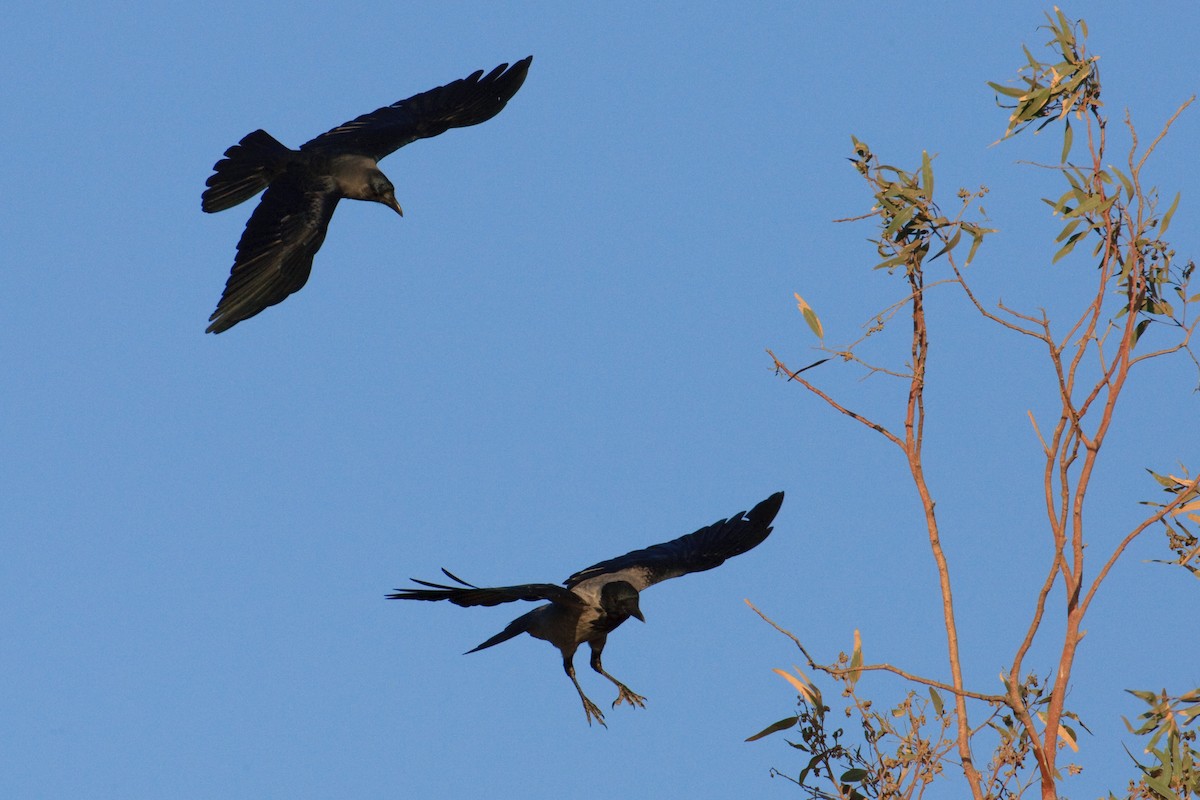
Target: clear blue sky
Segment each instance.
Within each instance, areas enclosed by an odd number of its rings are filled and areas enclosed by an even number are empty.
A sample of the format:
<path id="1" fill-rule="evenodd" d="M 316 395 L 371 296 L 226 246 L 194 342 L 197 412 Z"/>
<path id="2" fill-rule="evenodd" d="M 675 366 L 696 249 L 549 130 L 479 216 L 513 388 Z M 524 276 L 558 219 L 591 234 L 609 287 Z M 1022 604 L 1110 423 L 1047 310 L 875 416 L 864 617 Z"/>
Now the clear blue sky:
<path id="1" fill-rule="evenodd" d="M 495 3 L 113 4 L 19 4 L 0 31 L 6 145 L 0 411 L 0 618 L 0 794 L 7 798 L 676 797 L 795 796 L 767 771 L 802 766 L 781 738 L 747 745 L 741 739 L 791 711 L 795 695 L 771 670 L 800 660 L 790 645 L 744 607 L 746 597 L 830 658 L 861 629 L 868 657 L 945 677 L 933 574 L 912 486 L 891 446 L 773 376 L 764 347 L 806 364 L 814 342 L 791 297 L 798 290 L 821 312 L 831 344 L 857 339 L 859 325 L 898 296 L 895 281 L 871 270 L 870 226 L 830 222 L 866 211 L 870 200 L 846 158 L 853 133 L 891 163 L 918 165 L 922 148 L 937 154 L 938 187 L 988 185 L 994 236 L 971 269 L 981 296 L 1031 310 L 1090 280 L 1090 266 L 1048 262 L 1058 228 L 1039 198 L 1062 191 L 1050 175 L 1015 162 L 1057 158 L 1053 136 L 990 147 L 1005 125 L 984 81 L 1012 79 L 1024 44 L 1040 47 L 1043 3 L 812 4 L 499 4 Z M 1051 377 L 1036 348 L 985 326 L 948 290 L 933 308 L 928 467 L 957 581 L 969 683 L 990 693 L 1019 636 L 1047 548 L 1036 477 L 1038 450 L 1025 414 L 1053 409 Z M 198 200 L 213 162 L 244 134 L 260 126 L 291 146 L 373 108 L 528 53 L 536 57 L 524 88 L 496 120 L 409 146 L 383 162 L 406 212 L 343 202 L 305 290 L 220 337 L 203 335 L 251 205 L 205 216 Z M 384 601 L 385 592 L 445 566 L 477 584 L 560 580 L 584 565 L 689 532 L 781 490 L 788 495 L 771 539 L 718 570 L 653 587 L 642 600 L 648 624 L 629 623 L 611 637 L 604 664 L 650 702 L 590 730 L 554 650 L 527 637 L 463 657 L 525 608 L 472 609 Z M 1069 794 L 1094 798 L 1128 779 L 1120 717 L 1140 711 L 1123 688 L 1188 690 L 1200 683 L 1194 578 L 1141 560 L 1164 554 L 1156 533 L 1134 548 L 1094 607 L 1070 704 L 1091 728 Z M 1101 61 L 1117 159 L 1125 105 L 1148 135 L 1197 87 L 1200 7 L 1179 2 L 1064 9 L 1087 18 Z M 1142 468 L 1200 467 L 1195 378 L 1182 358 L 1153 368 L 1130 393 L 1089 508 L 1098 550 L 1112 546 L 1155 492 Z M 1171 230 L 1181 255 L 1197 254 L 1199 113 L 1193 108 L 1162 148 L 1148 177 L 1185 195 Z M 888 383 L 832 363 L 813 378 L 855 407 L 894 421 Z M 584 689 L 606 709 L 613 691 L 579 659 Z M 1161 638 L 1182 626 L 1193 632 L 1165 650 Z M 1030 665 L 1051 665 L 1048 647 Z"/>

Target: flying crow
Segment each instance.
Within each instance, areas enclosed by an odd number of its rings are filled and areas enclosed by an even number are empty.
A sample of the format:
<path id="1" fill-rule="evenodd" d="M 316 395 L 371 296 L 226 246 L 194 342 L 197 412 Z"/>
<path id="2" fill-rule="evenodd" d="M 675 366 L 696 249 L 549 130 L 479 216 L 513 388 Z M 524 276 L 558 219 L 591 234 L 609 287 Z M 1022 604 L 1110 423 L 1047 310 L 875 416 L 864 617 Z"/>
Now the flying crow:
<path id="1" fill-rule="evenodd" d="M 483 71 L 387 106 L 343 124 L 292 150 L 262 130 L 255 130 L 225 152 L 225 158 L 216 163 L 201 199 L 204 212 L 217 212 L 239 204 L 267 188 L 241 236 L 231 274 L 206 332 L 219 333 L 281 301 L 304 286 L 337 204 L 342 197 L 381 203 L 403 214 L 392 184 L 376 163 L 399 148 L 419 139 L 437 136 L 450 128 L 476 125 L 496 116 L 524 83 L 532 55 L 512 65 L 502 64 L 484 76 Z"/>
<path id="2" fill-rule="evenodd" d="M 785 494 L 778 492 L 751 509 L 676 539 L 595 564 L 570 576 L 561 586 L 553 584 L 532 584 L 490 588 L 474 587 L 443 568 L 443 572 L 460 586 L 451 586 L 412 579 L 425 588 L 398 589 L 387 598 L 434 601 L 447 600 L 459 606 L 490 606 L 518 600 L 551 601 L 513 620 L 504 630 L 468 652 L 477 652 L 524 633 L 549 642 L 561 651 L 564 669 L 580 696 L 589 725 L 593 718 L 605 726 L 602 712 L 584 693 L 576 677 L 572 659 L 578 647 L 585 642 L 591 647 L 591 667 L 616 685 L 619 693 L 613 707 L 626 700 L 632 706 L 644 707 L 644 699 L 603 669 L 601 656 L 608 634 L 630 617 L 645 621 L 639 606 L 639 592 L 656 583 L 674 577 L 715 568 L 729 558 L 748 551 L 764 541 L 773 528 L 769 527 L 781 506 Z"/>

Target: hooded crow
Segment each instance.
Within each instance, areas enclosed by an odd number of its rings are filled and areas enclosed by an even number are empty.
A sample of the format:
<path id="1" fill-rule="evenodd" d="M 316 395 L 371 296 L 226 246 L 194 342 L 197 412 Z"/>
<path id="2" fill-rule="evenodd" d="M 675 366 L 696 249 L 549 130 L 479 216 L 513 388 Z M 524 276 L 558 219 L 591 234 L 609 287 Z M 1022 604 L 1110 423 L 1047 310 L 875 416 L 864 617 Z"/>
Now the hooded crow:
<path id="1" fill-rule="evenodd" d="M 206 332 L 219 333 L 279 302 L 305 285 L 339 199 L 346 198 L 379 202 L 403 215 L 392 184 L 376 163 L 399 148 L 419 139 L 436 136 L 451 128 L 476 125 L 496 116 L 524 83 L 532 56 L 511 65 L 501 64 L 485 76 L 483 71 L 371 112 L 343 124 L 292 150 L 262 130 L 255 130 L 225 152 L 225 158 L 217 162 L 202 197 L 202 210 L 212 213 L 232 207 L 267 189 L 241 235 L 232 271 Z"/>
<path id="2" fill-rule="evenodd" d="M 644 707 L 645 698 L 637 694 L 602 668 L 601 656 L 608 634 L 630 617 L 645 621 L 639 606 L 639 592 L 663 580 L 715 568 L 729 558 L 746 552 L 760 544 L 771 533 L 771 524 L 781 506 L 785 493 L 777 492 L 751 509 L 682 537 L 601 562 L 573 574 L 562 584 L 531 584 L 490 588 L 475 586 L 442 569 L 458 587 L 412 579 L 425 588 L 398 589 L 387 598 L 430 601 L 447 600 L 459 606 L 490 606 L 513 601 L 550 601 L 513 620 L 504 630 L 467 652 L 474 653 L 524 633 L 549 642 L 561 651 L 564 669 L 580 696 L 589 725 L 593 719 L 606 726 L 601 710 L 585 695 L 574 673 L 573 658 L 578 647 L 585 642 L 591 647 L 591 667 L 616 685 L 619 693 L 613 707 L 626 700 L 632 706 Z"/>

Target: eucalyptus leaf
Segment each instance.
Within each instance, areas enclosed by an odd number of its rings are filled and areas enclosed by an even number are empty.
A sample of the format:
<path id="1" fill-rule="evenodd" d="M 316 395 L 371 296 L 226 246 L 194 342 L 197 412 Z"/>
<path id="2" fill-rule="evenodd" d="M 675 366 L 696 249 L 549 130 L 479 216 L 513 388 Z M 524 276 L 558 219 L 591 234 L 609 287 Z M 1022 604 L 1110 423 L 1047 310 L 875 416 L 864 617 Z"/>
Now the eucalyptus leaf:
<path id="1" fill-rule="evenodd" d="M 1178 206 L 1181 195 L 1178 191 L 1170 207 L 1163 217 L 1159 227 L 1159 236 L 1165 234 L 1170 224 L 1172 218 Z"/>
<path id="2" fill-rule="evenodd" d="M 799 720 L 799 716 L 792 716 L 780 720 L 765 728 L 761 731 L 745 739 L 746 742 L 755 741 L 777 732 L 789 729 L 795 726 Z"/>

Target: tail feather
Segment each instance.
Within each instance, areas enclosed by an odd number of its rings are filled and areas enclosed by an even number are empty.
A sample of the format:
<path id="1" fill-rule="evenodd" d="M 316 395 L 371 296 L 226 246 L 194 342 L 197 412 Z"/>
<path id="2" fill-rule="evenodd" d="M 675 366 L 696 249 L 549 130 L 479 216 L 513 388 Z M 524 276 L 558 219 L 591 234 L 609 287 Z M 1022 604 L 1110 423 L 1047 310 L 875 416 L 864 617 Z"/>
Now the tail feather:
<path id="1" fill-rule="evenodd" d="M 262 191 L 283 168 L 290 150 L 263 130 L 255 130 L 225 152 L 225 157 L 214 165 L 214 173 L 206 182 L 207 187 L 202 196 L 202 210 L 211 213 L 230 208 L 252 197 Z"/>
<path id="2" fill-rule="evenodd" d="M 541 608 L 529 612 L 513 620 L 504 630 L 467 652 L 469 654 L 488 648 L 506 641 L 528 631 L 535 615 Z"/>

